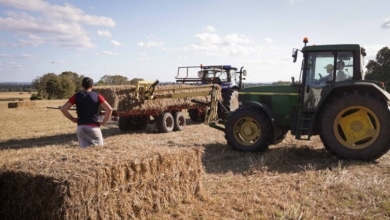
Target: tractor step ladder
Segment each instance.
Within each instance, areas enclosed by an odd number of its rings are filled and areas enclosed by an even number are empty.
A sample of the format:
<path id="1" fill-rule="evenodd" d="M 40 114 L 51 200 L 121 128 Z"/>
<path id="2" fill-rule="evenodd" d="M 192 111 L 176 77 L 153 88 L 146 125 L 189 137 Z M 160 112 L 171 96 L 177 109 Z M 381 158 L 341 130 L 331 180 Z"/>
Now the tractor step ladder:
<path id="1" fill-rule="evenodd" d="M 297 125 L 295 137 L 298 140 L 310 140 L 312 127 L 313 124 L 314 112 L 309 111 L 305 111 L 299 110 L 298 115 Z"/>

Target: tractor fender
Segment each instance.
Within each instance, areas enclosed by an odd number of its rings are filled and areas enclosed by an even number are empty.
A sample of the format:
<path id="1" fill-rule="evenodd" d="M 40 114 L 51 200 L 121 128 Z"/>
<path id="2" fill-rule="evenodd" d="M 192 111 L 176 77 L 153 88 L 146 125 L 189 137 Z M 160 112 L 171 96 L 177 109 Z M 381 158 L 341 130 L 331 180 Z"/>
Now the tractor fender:
<path id="1" fill-rule="evenodd" d="M 344 93 L 354 93 L 358 92 L 369 93 L 378 97 L 382 100 L 385 101 L 390 107 L 390 94 L 376 84 L 371 82 L 362 82 L 364 81 L 350 83 L 346 81 L 345 83 L 341 83 L 337 84 L 331 89 L 330 89 L 324 94 L 324 98 L 319 101 L 318 105 L 318 109 L 315 114 L 315 123 L 313 124 L 317 124 L 321 114 L 325 107 L 333 98 L 334 97 Z"/>
<path id="2" fill-rule="evenodd" d="M 346 83 L 341 83 L 337 84 L 325 94 L 325 98 L 321 100 L 318 104 L 318 106 L 323 106 L 331 99 L 335 96 L 338 96 L 339 94 L 346 93 L 350 93 L 361 92 L 373 94 L 386 102 L 390 105 L 390 94 L 376 84 L 371 82 L 352 82 L 354 83 L 344 82 Z"/>

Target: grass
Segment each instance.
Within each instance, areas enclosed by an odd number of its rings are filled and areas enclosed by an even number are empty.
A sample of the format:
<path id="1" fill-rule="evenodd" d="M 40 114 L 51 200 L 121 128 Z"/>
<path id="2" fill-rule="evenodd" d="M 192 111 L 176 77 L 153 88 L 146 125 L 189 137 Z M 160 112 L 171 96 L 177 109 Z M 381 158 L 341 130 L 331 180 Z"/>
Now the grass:
<path id="1" fill-rule="evenodd" d="M 373 163 L 339 160 L 325 151 L 319 137 L 313 137 L 311 141 L 297 141 L 290 135 L 281 143 L 270 147 L 268 151 L 257 153 L 242 153 L 233 151 L 227 144 L 222 132 L 202 124 L 193 124 L 189 121 L 185 131 L 162 134 L 155 132 L 151 125 L 145 133 L 121 133 L 118 128 L 116 122 L 110 122 L 103 130 L 106 146 L 128 145 L 130 150 L 135 146 L 146 146 L 151 148 L 168 147 L 182 147 L 197 146 L 204 149 L 204 155 L 202 159 L 204 174 L 202 181 L 205 196 L 198 200 L 184 200 L 176 206 L 172 206 L 157 213 L 150 214 L 149 219 L 390 219 L 390 154 L 388 153 Z M 37 101 L 36 107 L 28 108 L 7 109 L 7 101 L 0 101 L 0 166 L 18 155 L 18 151 L 51 148 L 55 147 L 60 151 L 65 148 L 78 148 L 74 124 L 63 117 L 59 110 L 48 109 L 45 107 L 62 105 L 66 100 L 56 101 Z M 7 99 L 0 95 L 1 100 Z"/>

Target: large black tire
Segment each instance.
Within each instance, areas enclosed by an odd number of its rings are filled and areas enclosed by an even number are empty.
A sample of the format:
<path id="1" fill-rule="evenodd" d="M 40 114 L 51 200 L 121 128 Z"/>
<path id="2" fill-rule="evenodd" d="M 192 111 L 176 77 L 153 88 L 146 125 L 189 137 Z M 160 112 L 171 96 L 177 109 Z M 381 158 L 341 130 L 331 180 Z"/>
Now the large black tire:
<path id="1" fill-rule="evenodd" d="M 132 121 L 134 122 L 134 130 L 140 131 L 144 131 L 147 127 L 148 121 L 148 116 L 135 116 Z"/>
<path id="2" fill-rule="evenodd" d="M 205 114 L 203 113 L 199 113 L 199 110 L 197 109 L 188 109 L 188 113 L 190 118 L 192 122 L 203 122 L 205 119 Z"/>
<path id="3" fill-rule="evenodd" d="M 131 130 L 131 118 L 129 117 L 119 117 L 118 124 L 119 129 L 123 132 L 127 132 Z"/>
<path id="4" fill-rule="evenodd" d="M 240 108 L 233 112 L 227 121 L 225 128 L 225 137 L 228 143 L 234 150 L 247 152 L 262 151 L 268 149 L 268 141 L 270 133 L 270 127 L 268 118 L 264 114 L 264 113 L 253 108 Z"/>
<path id="5" fill-rule="evenodd" d="M 234 89 L 224 89 L 223 91 L 222 89 L 222 93 L 223 103 L 224 107 L 229 111 L 235 111 L 239 106 L 238 95 L 238 91 Z"/>
<path id="6" fill-rule="evenodd" d="M 184 130 L 184 129 L 186 125 L 186 120 L 183 113 L 179 111 L 177 112 L 175 112 L 173 116 L 174 118 L 174 129 L 172 130 L 176 131 L 180 131 Z"/>
<path id="7" fill-rule="evenodd" d="M 344 159 L 361 160 L 374 160 L 380 157 L 388 151 L 390 147 L 390 112 L 386 103 L 373 96 L 365 94 L 347 94 L 340 97 L 336 97 L 326 108 L 321 116 L 321 126 L 320 137 L 323 142 L 326 149 L 336 156 Z"/>
<path id="8" fill-rule="evenodd" d="M 162 133 L 165 133 L 172 132 L 174 128 L 174 119 L 171 113 L 169 112 L 164 112 L 164 113 L 157 117 L 156 124 L 157 130 Z"/>

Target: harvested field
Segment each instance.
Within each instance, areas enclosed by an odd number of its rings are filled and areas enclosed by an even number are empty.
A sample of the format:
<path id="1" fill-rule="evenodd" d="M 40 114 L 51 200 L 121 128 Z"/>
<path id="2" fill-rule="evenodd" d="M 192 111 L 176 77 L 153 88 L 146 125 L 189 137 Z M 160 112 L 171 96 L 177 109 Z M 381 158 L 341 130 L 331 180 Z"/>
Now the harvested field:
<path id="1" fill-rule="evenodd" d="M 121 133 L 115 122 L 110 122 L 103 130 L 106 146 L 97 148 L 83 149 L 78 148 L 75 133 L 75 125 L 63 117 L 59 110 L 46 109 L 46 106 L 61 106 L 66 100 L 58 101 L 37 101 L 34 108 L 8 109 L 6 101 L 0 103 L 0 124 L 2 128 L 0 134 L 0 194 L 1 200 L 12 191 L 1 184 L 9 178 L 4 178 L 5 173 L 12 172 L 21 179 L 30 169 L 29 178 L 38 177 L 33 181 L 50 183 L 58 173 L 59 184 L 54 181 L 47 188 L 52 190 L 64 183 L 65 177 L 74 184 L 81 184 L 83 174 L 86 180 L 96 180 L 99 174 L 102 181 L 94 183 L 93 187 L 70 191 L 75 194 L 84 190 L 97 198 L 112 198 L 117 191 L 109 190 L 106 195 L 95 187 L 99 185 L 112 189 L 126 188 L 130 183 L 123 181 L 114 181 L 116 177 L 102 174 L 123 170 L 137 159 L 141 163 L 157 155 L 168 156 L 181 166 L 193 169 L 197 173 L 196 169 L 201 167 L 201 175 L 195 178 L 185 177 L 189 182 L 199 178 L 199 192 L 197 185 L 185 181 L 181 193 L 186 195 L 164 200 L 159 209 L 151 209 L 148 202 L 158 198 L 165 198 L 161 191 L 140 203 L 143 210 L 139 215 L 139 219 L 390 219 L 390 153 L 385 155 L 376 161 L 371 163 L 340 160 L 326 152 L 318 137 L 313 137 L 311 141 L 297 141 L 290 135 L 282 142 L 261 153 L 241 153 L 233 151 L 227 146 L 223 133 L 202 124 L 193 124 L 188 120 L 186 129 L 180 132 L 164 133 L 156 133 L 152 127 L 143 133 Z M 43 195 L 41 186 L 34 189 L 25 186 L 35 196 L 39 196 L 41 201 L 49 199 L 50 195 Z M 89 208 L 81 205 L 82 197 L 67 197 L 69 203 L 73 201 L 78 210 L 85 210 Z M 113 205 L 104 207 L 100 212 L 109 215 L 117 208 Z M 129 204 L 130 197 L 118 197 L 117 204 Z M 137 182 L 146 189 L 151 182 L 144 178 Z M 8 214 L 3 212 L 4 206 L 0 212 L 1 220 Z M 158 188 L 174 187 L 159 185 L 154 182 Z M 119 212 L 112 215 L 112 219 L 120 216 Z M 91 215 L 98 212 L 91 207 Z M 175 181 L 170 176 L 164 176 L 169 180 Z M 200 161 L 196 161 L 199 154 Z M 154 178 L 163 176 L 158 174 Z M 35 176 L 30 173 L 40 174 Z"/>

